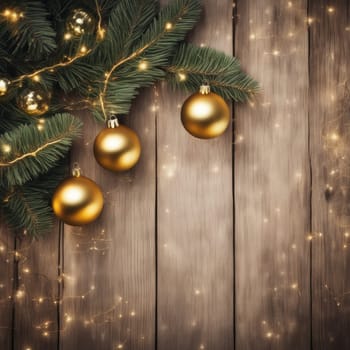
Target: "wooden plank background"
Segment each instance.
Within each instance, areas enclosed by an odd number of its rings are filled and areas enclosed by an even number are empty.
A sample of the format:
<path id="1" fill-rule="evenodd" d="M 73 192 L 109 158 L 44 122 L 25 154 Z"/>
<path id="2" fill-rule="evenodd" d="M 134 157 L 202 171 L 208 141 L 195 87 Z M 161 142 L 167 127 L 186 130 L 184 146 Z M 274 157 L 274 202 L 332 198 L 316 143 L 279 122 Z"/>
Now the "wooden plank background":
<path id="1" fill-rule="evenodd" d="M 298 349 L 347 350 L 350 346 L 350 297 L 349 256 L 350 242 L 348 153 L 350 149 L 350 87 L 348 83 L 350 47 L 350 6 L 347 0 L 265 0 L 203 0 L 203 18 L 188 39 L 202 46 L 207 45 L 240 57 L 243 68 L 261 82 L 262 94 L 253 101 L 233 108 L 233 126 L 220 138 L 208 141 L 198 140 L 187 134 L 181 125 L 179 112 L 186 95 L 171 92 L 165 83 L 141 92 L 129 117 L 121 120 L 139 133 L 143 148 L 141 162 L 132 170 L 120 175 L 113 175 L 99 167 L 92 158 L 92 146 L 95 135 L 101 127 L 83 112 L 80 116 L 85 122 L 84 137 L 75 144 L 70 160 L 79 162 L 84 174 L 94 179 L 103 189 L 106 205 L 102 217 L 91 226 L 80 228 L 57 225 L 52 235 L 39 242 L 32 242 L 22 233 L 16 238 L 2 226 L 0 232 L 0 350 L 58 349 L 207 350 Z"/>
<path id="2" fill-rule="evenodd" d="M 310 61 L 310 118 L 312 174 L 313 191 L 312 206 L 312 229 L 315 233 L 312 243 L 312 279 L 313 301 L 312 305 L 313 319 L 313 343 L 315 349 L 348 349 L 350 345 L 349 328 L 350 330 L 350 280 L 349 276 L 350 256 L 348 249 L 348 232 L 350 227 L 349 210 L 349 137 L 350 97 L 348 81 L 350 72 L 349 60 L 350 54 L 350 3 L 345 0 L 336 0 L 331 3 L 324 1 L 314 1 L 310 9 L 310 15 L 314 20 L 310 33 L 311 54 Z"/>
<path id="3" fill-rule="evenodd" d="M 243 1 L 237 3 L 237 17 L 236 53 L 245 68 L 258 79 L 263 89 L 263 94 L 248 106 L 238 105 L 235 115 L 236 144 L 235 149 L 236 281 L 236 339 L 237 349 L 307 349 L 310 343 L 309 243 L 306 239 L 310 226 L 309 220 L 310 214 L 310 176 L 308 148 L 308 38 L 306 18 L 307 14 L 307 3 L 303 0 L 294 1 L 291 8 L 286 1 Z"/>

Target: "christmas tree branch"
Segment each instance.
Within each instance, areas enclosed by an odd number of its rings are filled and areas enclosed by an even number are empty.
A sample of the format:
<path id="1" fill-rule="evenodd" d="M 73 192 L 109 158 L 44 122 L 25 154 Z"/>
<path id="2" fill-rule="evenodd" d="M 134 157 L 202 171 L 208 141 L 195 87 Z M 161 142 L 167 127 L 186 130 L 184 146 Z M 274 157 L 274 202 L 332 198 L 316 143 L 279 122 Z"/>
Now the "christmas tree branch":
<path id="1" fill-rule="evenodd" d="M 217 51 L 211 48 L 202 48 L 189 44 L 181 44 L 178 49 L 170 65 L 164 69 L 168 72 L 168 78 L 174 87 L 190 91 L 198 90 L 198 86 L 207 81 L 211 86 L 213 91 L 228 99 L 232 99 L 239 102 L 245 101 L 259 91 L 259 87 L 257 82 L 242 71 L 240 64 L 237 58 L 225 54 Z"/>
<path id="2" fill-rule="evenodd" d="M 117 113 L 124 113 L 128 111 L 132 99 L 136 96 L 138 88 L 151 85 L 155 80 L 159 79 L 163 76 L 160 67 L 168 62 L 169 55 L 173 52 L 175 45 L 183 39 L 188 31 L 193 27 L 198 20 L 201 11 L 201 7 L 198 0 L 177 0 L 161 10 L 157 18 L 134 46 L 133 51 L 127 56 L 123 57 L 116 62 L 106 74 L 102 89 L 99 98 L 101 108 L 104 119 L 108 117 L 106 111 L 106 104 L 114 106 Z M 120 84 L 125 84 L 123 95 L 124 99 L 128 99 L 128 101 L 120 101 L 120 92 L 124 87 Z M 135 67 L 139 73 L 135 75 Z M 126 106 L 125 110 L 121 105 Z"/>
<path id="3" fill-rule="evenodd" d="M 26 59 L 41 59 L 44 55 L 48 56 L 57 48 L 56 39 L 56 34 L 49 19 L 48 18 L 49 14 L 44 4 L 40 1 L 31 0 L 33 1 L 23 3 L 23 5 L 18 7 L 18 10 L 12 10 L 11 7 L 7 8 L 1 9 L 2 16 L 1 20 L 7 23 L 0 32 L 0 40 L 8 40 L 8 35 L 11 39 L 8 46 L 9 51 L 12 55 L 16 55 L 21 51 L 26 51 Z"/>
<path id="4" fill-rule="evenodd" d="M 44 125 L 37 125 L 33 124 L 29 125 L 22 125 L 15 129 L 0 136 L 0 146 L 2 150 L 0 158 L 0 177 L 4 186 L 9 187 L 16 185 L 22 185 L 28 181 L 33 179 L 46 172 L 57 164 L 58 160 L 64 156 L 68 151 L 73 139 L 80 133 L 81 123 L 78 119 L 66 113 L 64 114 L 57 114 L 51 118 L 47 119 Z"/>
<path id="5" fill-rule="evenodd" d="M 42 235 L 50 230 L 53 222 L 52 211 L 49 203 L 53 193 L 58 184 L 64 177 L 68 169 L 61 160 L 58 165 L 46 174 L 41 176 L 37 179 L 20 187 L 16 186 L 7 193 L 4 188 L 0 192 L 1 201 L 6 220 L 11 228 L 16 231 L 22 230 L 26 230 L 29 235 L 38 236 Z"/>

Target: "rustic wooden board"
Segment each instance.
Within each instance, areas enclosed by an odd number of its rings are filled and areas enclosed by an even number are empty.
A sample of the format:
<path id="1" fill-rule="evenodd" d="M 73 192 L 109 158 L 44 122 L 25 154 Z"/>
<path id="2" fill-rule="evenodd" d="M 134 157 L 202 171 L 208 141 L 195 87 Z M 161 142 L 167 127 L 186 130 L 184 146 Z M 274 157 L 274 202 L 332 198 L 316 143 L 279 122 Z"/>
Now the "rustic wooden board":
<path id="1" fill-rule="evenodd" d="M 312 0 L 310 7 L 310 15 L 314 20 L 310 27 L 311 46 L 310 67 L 310 109 L 312 172 L 313 176 L 312 225 L 314 236 L 312 248 L 313 326 L 313 345 L 315 349 L 350 349 L 350 319 L 349 315 L 350 305 L 350 286 L 349 269 L 350 265 L 349 240 L 350 225 L 349 194 L 349 172 L 350 126 L 349 122 L 350 108 L 350 89 L 347 81 L 350 73 L 349 61 L 350 53 L 350 3 L 345 0 L 337 0 L 333 2 Z"/>
<path id="2" fill-rule="evenodd" d="M 307 16 L 307 0 L 299 0 L 290 2 L 277 0 L 258 1 L 240 0 L 237 4 L 236 44 L 235 52 L 242 64 L 261 84 L 263 91 L 261 96 L 249 106 L 237 105 L 235 116 L 235 219 L 236 303 L 236 348 L 240 350 L 265 349 L 308 349 L 310 344 L 309 245 L 307 238 L 309 229 L 310 203 L 309 199 L 308 126 L 307 96 L 308 92 L 308 35 L 305 20 Z"/>
<path id="3" fill-rule="evenodd" d="M 58 318 L 57 320 L 58 307 L 56 303 L 58 287 L 57 261 L 58 257 L 58 224 L 51 234 L 37 241 L 33 241 L 27 237 L 23 236 L 17 239 L 16 250 L 19 254 L 18 259 L 17 276 L 18 280 L 15 294 L 14 339 L 14 349 L 55 349 L 58 337 Z"/>
<path id="4" fill-rule="evenodd" d="M 13 292 L 12 294 L 13 286 L 13 261 L 14 243 L 15 241 L 14 236 L 10 234 L 4 224 L 0 224 L 0 229 L 0 348 L 6 350 L 11 350 L 12 334 L 12 312 L 13 306 L 12 302 Z"/>
<path id="5" fill-rule="evenodd" d="M 92 121 L 89 115 L 83 115 L 85 126 L 83 140 L 75 145 L 71 159 L 80 163 L 83 173 L 98 183 L 104 192 L 105 200 L 105 207 L 102 215 L 97 222 L 83 228 L 65 227 L 64 248 L 64 289 L 61 315 L 62 327 L 61 349 L 68 350 L 77 348 L 106 350 L 124 348 L 136 350 L 154 349 L 155 321 L 155 119 L 155 115 L 151 107 L 153 96 L 153 90 L 143 92 L 143 98 L 136 103 L 131 115 L 124 120 L 139 134 L 143 149 L 141 160 L 133 170 L 122 174 L 113 174 L 99 167 L 93 157 L 92 148 L 94 138 L 102 126 Z"/>
<path id="6" fill-rule="evenodd" d="M 233 348 L 233 235 L 232 160 L 232 136 L 231 127 L 222 137 L 212 140 L 199 140 L 188 134 L 183 127 L 180 120 L 180 108 L 187 95 L 175 93 L 163 84 L 160 90 L 160 102 L 157 121 L 158 190 L 158 349 L 164 350 L 213 349 L 227 350 Z M 193 39 L 196 43 L 216 48 L 232 54 L 232 2 L 228 0 L 215 1 L 207 0 L 202 2 L 204 7 L 203 21 L 196 27 Z"/>

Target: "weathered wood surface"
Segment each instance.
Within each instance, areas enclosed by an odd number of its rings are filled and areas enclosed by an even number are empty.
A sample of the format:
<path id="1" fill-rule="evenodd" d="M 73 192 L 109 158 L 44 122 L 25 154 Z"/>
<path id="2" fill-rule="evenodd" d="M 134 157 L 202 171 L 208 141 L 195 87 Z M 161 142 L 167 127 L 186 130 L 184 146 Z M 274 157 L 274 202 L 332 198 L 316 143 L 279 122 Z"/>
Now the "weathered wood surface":
<path id="1" fill-rule="evenodd" d="M 263 92 L 259 99 L 252 102 L 250 106 L 238 105 L 235 112 L 235 162 L 234 166 L 235 202 L 236 320 L 236 349 L 243 350 L 262 349 L 308 349 L 310 344 L 309 244 L 306 238 L 310 229 L 309 217 L 310 171 L 308 160 L 308 35 L 305 20 L 307 16 L 307 0 L 293 1 L 291 8 L 286 1 L 271 0 L 263 1 L 237 1 L 236 53 L 242 64 L 261 84 Z"/>
<path id="2" fill-rule="evenodd" d="M 181 124 L 180 107 L 187 95 L 175 94 L 163 84 L 160 90 L 160 102 L 157 121 L 158 193 L 158 349 L 176 350 L 191 349 L 214 349 L 227 350 L 233 348 L 233 236 L 232 163 L 232 136 L 231 127 L 222 137 L 208 141 L 196 139 L 187 133 Z M 207 0 L 202 2 L 204 7 L 203 19 L 196 29 L 192 38 L 197 44 L 208 45 L 232 54 L 232 2 L 228 0 L 215 1 Z"/>
<path id="3" fill-rule="evenodd" d="M 12 317 L 13 319 L 12 311 L 13 307 L 12 300 L 13 296 L 12 292 L 13 276 L 13 262 L 14 254 L 13 256 L 15 237 L 6 229 L 5 225 L 1 225 L 0 228 L 0 348 L 6 350 L 10 350 L 12 341 Z"/>
<path id="4" fill-rule="evenodd" d="M 92 121 L 89 115 L 84 115 L 84 138 L 75 147 L 71 158 L 72 162 L 78 161 L 84 174 L 98 183 L 104 192 L 105 204 L 103 214 L 96 223 L 81 229 L 66 226 L 64 237 L 64 286 L 61 313 L 61 327 L 62 331 L 61 350 L 68 350 L 80 348 L 106 350 L 123 348 L 137 350 L 154 349 L 155 321 L 155 120 L 151 105 L 153 91 L 143 92 L 143 100 L 138 100 L 131 114 L 124 122 L 131 127 L 139 134 L 143 149 L 141 160 L 134 169 L 123 174 L 110 173 L 100 167 L 91 156 L 94 138 L 101 127 Z"/>
<path id="5" fill-rule="evenodd" d="M 248 72 L 261 82 L 263 95 L 250 104 L 235 106 L 234 137 L 229 129 L 223 137 L 209 141 L 197 140 L 185 132 L 180 121 L 180 107 L 187 96 L 171 92 L 165 84 L 158 86 L 159 97 L 151 90 L 143 91 L 126 123 L 140 134 L 143 150 L 141 161 L 133 171 L 118 175 L 109 173 L 98 166 L 92 156 L 93 141 L 100 127 L 87 115 L 81 115 L 85 122 L 84 138 L 75 144 L 71 162 L 79 161 L 84 173 L 102 186 L 106 201 L 105 212 L 96 223 L 83 229 L 65 227 L 65 233 L 59 236 L 57 230 L 47 239 L 28 246 L 26 241 L 17 241 L 16 248 L 21 254 L 14 264 L 15 239 L 2 226 L 0 233 L 0 350 L 72 349 L 191 350 L 315 349 L 320 350 L 345 350 L 350 348 L 350 304 L 349 252 L 350 247 L 349 192 L 350 88 L 348 84 L 350 48 L 350 4 L 345 0 L 324 1 L 310 0 L 237 0 L 233 9 L 230 0 L 204 0 L 204 16 L 191 38 L 194 42 L 232 53 L 232 9 L 235 14 L 235 52 Z M 61 299 L 61 305 L 53 304 L 56 297 Z"/>
<path id="6" fill-rule="evenodd" d="M 312 172 L 313 176 L 312 181 L 312 228 L 314 236 L 312 246 L 313 345 L 315 349 L 350 349 L 350 326 L 350 282 L 349 269 L 350 265 L 349 242 L 350 222 L 349 197 L 350 107 L 350 89 L 348 81 L 350 77 L 350 2 L 345 0 L 338 0 L 330 2 L 323 0 L 319 1 L 313 0 L 310 7 L 310 17 L 314 19 L 310 27 L 311 46 L 310 57 L 310 119 Z"/>
<path id="7" fill-rule="evenodd" d="M 18 253 L 17 262 L 17 287 L 14 293 L 15 299 L 14 328 L 14 349 L 18 350 L 27 349 L 55 349 L 58 337 L 58 306 L 55 302 L 57 298 L 58 286 L 57 261 L 58 263 L 58 224 L 50 235 L 37 241 L 32 241 L 28 238 L 22 235 L 17 238 L 16 247 Z"/>

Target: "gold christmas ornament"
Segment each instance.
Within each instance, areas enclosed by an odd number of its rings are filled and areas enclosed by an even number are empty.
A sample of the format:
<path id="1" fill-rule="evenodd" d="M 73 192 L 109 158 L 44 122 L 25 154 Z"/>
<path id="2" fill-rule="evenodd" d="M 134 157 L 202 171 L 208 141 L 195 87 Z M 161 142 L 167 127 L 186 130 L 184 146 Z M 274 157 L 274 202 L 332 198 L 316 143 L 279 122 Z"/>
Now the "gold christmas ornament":
<path id="1" fill-rule="evenodd" d="M 93 17 L 86 11 L 82 9 L 74 9 L 67 19 L 66 24 L 66 28 L 68 33 L 75 36 L 80 36 L 84 34 L 90 34 L 94 32 L 95 28 L 95 21 Z"/>
<path id="2" fill-rule="evenodd" d="M 184 127 L 193 136 L 203 139 L 207 139 L 214 138 L 223 134 L 229 125 L 230 121 L 230 110 L 224 99 L 220 96 L 210 91 L 210 86 L 207 84 L 203 84 L 200 88 L 199 92 L 192 95 L 184 102 L 181 112 L 181 119 Z"/>
<path id="3" fill-rule="evenodd" d="M 45 113 L 49 110 L 49 105 L 51 94 L 41 88 L 25 88 L 20 94 L 17 101 L 18 106 L 26 113 L 33 116 L 39 116 Z"/>
<path id="4" fill-rule="evenodd" d="M 3 96 L 7 94 L 9 88 L 10 82 L 8 79 L 4 78 L 0 78 L 0 96 Z"/>
<path id="5" fill-rule="evenodd" d="M 134 166 L 139 160 L 141 152 L 141 146 L 138 135 L 134 131 L 127 127 L 122 125 L 119 125 L 117 120 L 112 117 L 108 122 L 107 127 L 102 130 L 95 139 L 94 146 L 94 154 L 97 161 L 103 168 L 116 172 L 128 170 Z"/>
<path id="6" fill-rule="evenodd" d="M 60 183 L 55 192 L 52 199 L 52 207 L 56 216 L 67 224 L 75 226 L 80 226 L 88 224 L 92 222 L 98 218 L 102 211 L 104 202 L 103 196 L 101 190 L 95 182 L 86 177 L 81 175 L 79 167 L 76 164 L 73 170 L 73 176 L 69 177 Z"/>

